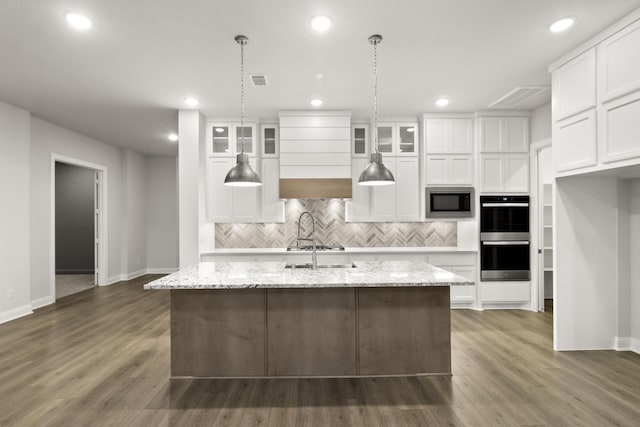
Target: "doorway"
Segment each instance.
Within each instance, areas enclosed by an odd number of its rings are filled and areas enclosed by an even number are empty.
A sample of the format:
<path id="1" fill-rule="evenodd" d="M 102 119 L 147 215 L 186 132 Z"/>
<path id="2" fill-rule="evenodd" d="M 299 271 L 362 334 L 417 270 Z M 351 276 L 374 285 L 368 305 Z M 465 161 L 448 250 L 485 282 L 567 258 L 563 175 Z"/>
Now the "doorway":
<path id="1" fill-rule="evenodd" d="M 105 250 L 102 244 L 104 232 L 103 208 L 106 204 L 105 192 L 103 189 L 106 172 L 105 167 L 54 155 L 52 159 L 52 241 L 51 250 L 52 254 L 51 291 L 54 300 L 92 288 L 98 285 L 104 285 L 106 281 L 104 276 L 106 263 Z"/>
<path id="2" fill-rule="evenodd" d="M 532 300 L 536 303 L 532 306 L 539 311 L 553 310 L 553 234 L 554 228 L 553 219 L 554 177 L 551 140 L 545 140 L 531 145 L 531 162 L 532 186 L 531 190 L 532 200 L 532 227 L 533 233 L 532 243 L 536 246 L 532 247 L 532 273 Z"/>

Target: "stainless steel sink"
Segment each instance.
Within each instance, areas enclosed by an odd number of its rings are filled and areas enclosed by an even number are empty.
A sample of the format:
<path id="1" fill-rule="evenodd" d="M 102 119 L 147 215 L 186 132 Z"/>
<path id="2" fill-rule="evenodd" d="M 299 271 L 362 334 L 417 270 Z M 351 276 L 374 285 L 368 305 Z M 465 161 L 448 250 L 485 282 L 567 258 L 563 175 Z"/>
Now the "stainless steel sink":
<path id="1" fill-rule="evenodd" d="M 357 268 L 354 263 L 345 263 L 341 264 L 318 264 L 317 267 L 320 268 Z M 287 263 L 284 268 L 295 269 L 312 269 L 313 266 L 312 263 L 303 263 L 297 264 Z"/>

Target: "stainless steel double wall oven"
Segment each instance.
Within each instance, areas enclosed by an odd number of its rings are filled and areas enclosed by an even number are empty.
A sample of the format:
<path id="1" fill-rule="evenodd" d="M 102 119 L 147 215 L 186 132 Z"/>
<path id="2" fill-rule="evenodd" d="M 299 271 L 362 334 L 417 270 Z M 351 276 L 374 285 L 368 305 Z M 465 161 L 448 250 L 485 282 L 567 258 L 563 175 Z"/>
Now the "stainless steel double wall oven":
<path id="1" fill-rule="evenodd" d="M 481 281 L 497 281 L 530 280 L 530 241 L 529 218 L 529 196 L 494 195 L 496 196 L 480 196 L 480 237 Z"/>

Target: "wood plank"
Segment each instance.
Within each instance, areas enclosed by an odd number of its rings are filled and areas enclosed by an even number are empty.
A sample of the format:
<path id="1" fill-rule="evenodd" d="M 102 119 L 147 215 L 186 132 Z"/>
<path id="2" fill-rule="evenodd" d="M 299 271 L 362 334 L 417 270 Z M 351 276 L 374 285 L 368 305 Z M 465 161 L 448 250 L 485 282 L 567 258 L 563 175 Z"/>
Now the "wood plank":
<path id="1" fill-rule="evenodd" d="M 355 289 L 307 289 L 301 290 L 269 289 L 267 294 L 268 302 L 267 318 L 268 330 L 268 375 L 291 376 L 340 376 L 356 374 L 355 293 Z"/>
<path id="2" fill-rule="evenodd" d="M 295 198 L 352 198 L 352 182 L 350 178 L 348 179 L 279 179 L 280 198 L 288 199 Z"/>
<path id="3" fill-rule="evenodd" d="M 414 288 L 360 288 L 358 297 L 359 315 L 358 333 L 359 337 L 360 375 L 434 373 L 446 374 L 451 372 L 450 350 L 451 346 L 449 287 L 418 287 Z"/>
<path id="4" fill-rule="evenodd" d="M 228 376 L 258 376 L 265 375 L 265 290 L 171 290 L 171 376 L 221 377 Z"/>

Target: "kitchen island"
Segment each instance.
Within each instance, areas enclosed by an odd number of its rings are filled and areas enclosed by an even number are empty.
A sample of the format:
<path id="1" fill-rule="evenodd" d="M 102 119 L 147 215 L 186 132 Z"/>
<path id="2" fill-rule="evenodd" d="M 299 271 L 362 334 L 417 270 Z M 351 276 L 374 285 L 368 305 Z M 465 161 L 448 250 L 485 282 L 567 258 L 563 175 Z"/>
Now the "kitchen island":
<path id="1" fill-rule="evenodd" d="M 403 261 L 380 261 L 313 270 L 306 268 L 286 268 L 283 262 L 204 262 L 144 285 L 146 289 L 169 289 L 171 294 L 171 377 L 345 377 L 385 375 L 451 374 L 451 352 L 449 286 L 474 284 L 466 279 L 428 264 Z"/>

